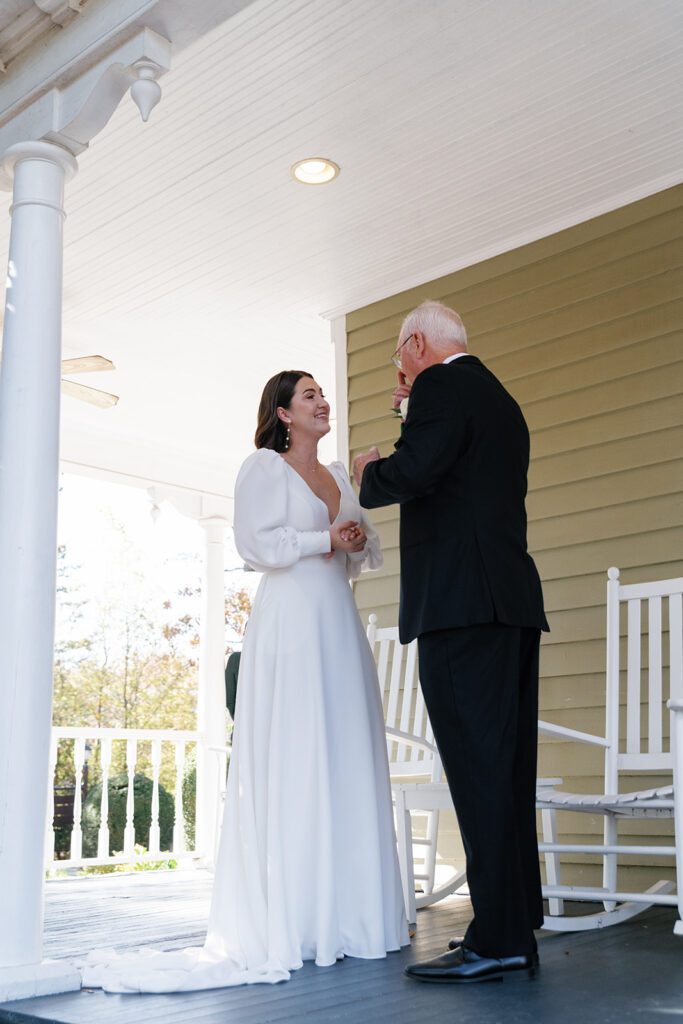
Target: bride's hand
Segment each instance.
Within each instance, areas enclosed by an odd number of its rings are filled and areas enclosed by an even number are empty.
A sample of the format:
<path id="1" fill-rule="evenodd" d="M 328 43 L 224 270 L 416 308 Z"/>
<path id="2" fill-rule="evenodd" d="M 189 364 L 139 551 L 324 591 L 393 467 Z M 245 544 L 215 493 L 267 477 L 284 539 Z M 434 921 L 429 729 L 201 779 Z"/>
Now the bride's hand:
<path id="1" fill-rule="evenodd" d="M 357 521 L 347 521 L 337 525 L 333 525 L 330 530 L 331 544 L 333 550 L 341 550 L 347 553 L 357 553 L 364 549 L 366 542 L 366 536 L 364 531 Z"/>
<path id="2" fill-rule="evenodd" d="M 351 553 L 358 553 L 363 551 L 367 541 L 367 537 L 364 530 L 360 525 L 347 530 L 343 530 L 342 535 L 344 539 L 355 543 Z"/>

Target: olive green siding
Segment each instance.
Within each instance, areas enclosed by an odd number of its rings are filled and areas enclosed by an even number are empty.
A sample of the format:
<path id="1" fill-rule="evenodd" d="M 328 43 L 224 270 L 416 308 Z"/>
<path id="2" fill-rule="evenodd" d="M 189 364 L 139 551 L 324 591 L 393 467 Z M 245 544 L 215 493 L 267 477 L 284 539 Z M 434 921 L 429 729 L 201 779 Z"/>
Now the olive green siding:
<path id="1" fill-rule="evenodd" d="M 350 456 L 376 442 L 384 455 L 391 453 L 398 426 L 389 410 L 394 374 L 390 359 L 403 315 L 425 298 L 440 299 L 460 312 L 468 329 L 470 348 L 499 377 L 521 405 L 531 430 L 532 448 L 528 498 L 529 546 L 541 574 L 551 632 L 542 642 L 541 715 L 557 723 L 604 734 L 605 597 L 606 569 L 615 564 L 626 582 L 683 576 L 683 185 L 354 312 L 347 316 Z M 376 610 L 382 626 L 396 622 L 398 593 L 398 510 L 394 507 L 372 513 L 384 547 L 385 569 L 360 579 L 354 591 L 363 617 Z M 599 791 L 602 756 L 597 749 L 550 741 L 541 745 L 540 774 L 562 776 L 568 790 Z M 602 821 L 587 815 L 564 816 L 564 835 L 595 834 Z M 667 835 L 670 824 L 635 822 L 623 828 L 634 835 Z M 664 875 L 667 870 L 638 862 L 630 871 L 643 880 Z M 568 880 L 584 879 L 594 870 L 578 864 L 569 869 Z"/>

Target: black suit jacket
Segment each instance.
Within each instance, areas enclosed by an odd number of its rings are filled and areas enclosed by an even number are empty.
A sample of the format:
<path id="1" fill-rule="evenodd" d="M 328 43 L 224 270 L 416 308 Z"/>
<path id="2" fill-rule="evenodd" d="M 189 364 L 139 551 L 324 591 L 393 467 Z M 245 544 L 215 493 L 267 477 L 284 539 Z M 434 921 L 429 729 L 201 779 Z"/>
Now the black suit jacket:
<path id="1" fill-rule="evenodd" d="M 525 502 L 529 453 L 529 432 L 519 406 L 493 374 L 475 357 L 467 354 L 447 364 L 437 364 L 420 373 L 413 386 L 403 431 L 393 456 L 366 464 L 360 494 L 360 504 L 369 509 L 400 502 L 401 577 L 399 630 L 402 643 L 435 630 L 495 622 L 548 630 L 537 568 L 527 551 Z"/>

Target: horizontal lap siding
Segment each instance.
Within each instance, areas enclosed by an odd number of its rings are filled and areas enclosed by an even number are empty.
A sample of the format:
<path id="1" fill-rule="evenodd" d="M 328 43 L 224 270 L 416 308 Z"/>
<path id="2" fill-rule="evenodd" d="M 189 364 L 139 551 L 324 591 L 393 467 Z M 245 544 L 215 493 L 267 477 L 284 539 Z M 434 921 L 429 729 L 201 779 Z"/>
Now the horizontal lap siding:
<path id="1" fill-rule="evenodd" d="M 389 361 L 403 316 L 424 298 L 439 299 L 459 310 L 468 328 L 471 349 L 498 375 L 522 406 L 532 435 L 532 459 L 529 476 L 529 545 L 541 573 L 552 632 L 543 639 L 541 667 L 541 708 L 547 720 L 592 732 L 604 733 L 605 589 L 607 567 L 618 565 L 624 582 L 683 575 L 683 185 L 347 315 L 350 455 L 377 443 L 383 455 L 390 454 L 398 429 L 389 408 L 394 372 Z M 396 622 L 399 572 L 397 508 L 372 513 L 385 550 L 384 570 L 364 577 L 354 587 L 362 617 L 375 610 L 382 626 Z M 566 788 L 594 793 L 600 788 L 601 758 L 598 750 L 541 740 L 540 774 L 564 776 Z M 600 834 L 601 820 L 591 815 L 566 815 L 562 824 L 566 838 Z M 624 833 L 663 842 L 670 832 L 669 823 L 629 822 Z M 624 870 L 624 880 L 650 881 L 668 873 L 665 865 L 637 861 Z M 568 880 L 596 879 L 590 856 L 569 866 Z M 633 779 L 634 788 L 649 781 Z"/>

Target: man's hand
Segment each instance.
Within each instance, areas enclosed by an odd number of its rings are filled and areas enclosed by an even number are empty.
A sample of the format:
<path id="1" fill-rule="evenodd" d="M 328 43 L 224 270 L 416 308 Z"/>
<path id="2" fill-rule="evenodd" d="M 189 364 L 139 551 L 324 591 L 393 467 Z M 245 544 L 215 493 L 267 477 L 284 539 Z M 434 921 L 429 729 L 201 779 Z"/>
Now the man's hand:
<path id="1" fill-rule="evenodd" d="M 353 464 L 353 473 L 356 484 L 360 487 L 364 469 L 367 463 L 372 461 L 376 461 L 380 459 L 380 453 L 376 446 L 373 446 L 368 453 L 356 455 Z"/>
<path id="2" fill-rule="evenodd" d="M 401 402 L 411 394 L 411 384 L 409 384 L 405 375 L 400 369 L 397 374 L 397 386 L 393 392 L 393 406 L 394 410 L 400 410 Z"/>

